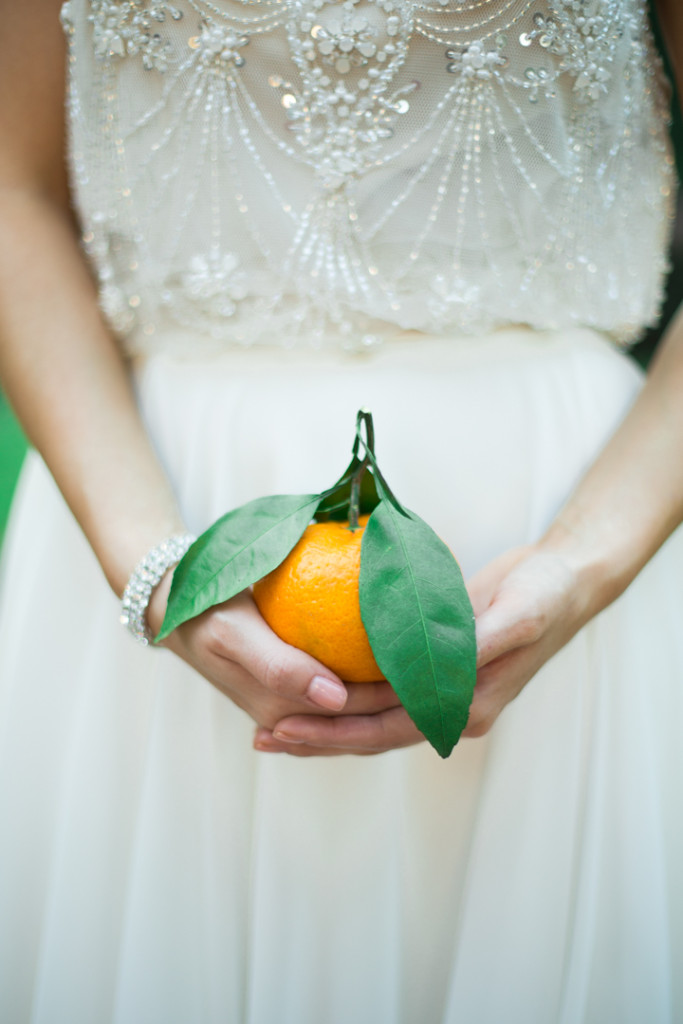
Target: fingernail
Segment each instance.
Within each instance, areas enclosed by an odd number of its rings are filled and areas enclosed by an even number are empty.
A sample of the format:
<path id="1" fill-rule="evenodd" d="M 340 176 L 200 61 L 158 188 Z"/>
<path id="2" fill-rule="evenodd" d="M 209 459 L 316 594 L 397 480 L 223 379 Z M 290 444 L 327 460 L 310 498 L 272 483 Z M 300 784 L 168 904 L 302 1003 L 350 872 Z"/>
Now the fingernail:
<path id="1" fill-rule="evenodd" d="M 273 734 L 274 739 L 285 742 L 295 744 L 302 744 L 304 741 L 284 730 L 280 729 L 276 729 Z"/>
<path id="2" fill-rule="evenodd" d="M 280 749 L 275 740 L 271 731 L 263 727 L 258 727 L 255 731 L 253 745 L 254 749 L 263 752 L 279 752 Z"/>
<path id="3" fill-rule="evenodd" d="M 346 702 L 347 696 L 347 692 L 344 686 L 325 677 L 317 676 L 312 679 L 307 691 L 307 695 L 312 702 L 328 710 L 340 710 Z"/>
<path id="4" fill-rule="evenodd" d="M 259 752 L 276 753 L 284 753 L 279 747 L 265 742 L 257 741 L 253 745 L 255 750 Z"/>

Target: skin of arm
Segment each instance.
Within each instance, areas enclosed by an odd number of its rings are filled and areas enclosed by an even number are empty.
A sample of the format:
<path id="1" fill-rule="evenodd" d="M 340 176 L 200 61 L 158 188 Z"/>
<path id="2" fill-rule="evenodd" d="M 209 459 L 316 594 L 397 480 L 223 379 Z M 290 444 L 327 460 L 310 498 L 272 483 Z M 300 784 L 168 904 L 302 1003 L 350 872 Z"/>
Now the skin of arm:
<path id="1" fill-rule="evenodd" d="M 93 281 L 80 251 L 64 165 L 64 88 L 65 46 L 58 20 L 60 0 L 0 0 L 0 352 L 0 373 L 5 390 L 29 438 L 44 459 L 94 551 L 113 590 L 120 596 L 128 577 L 142 556 L 169 534 L 186 531 L 175 498 L 138 415 L 125 362 L 100 316 Z M 281 642 L 261 619 L 248 592 L 175 630 L 165 644 L 253 717 L 255 723 L 271 727 L 284 716 L 314 711 L 374 712 L 397 704 L 389 684 L 348 689 L 324 665 Z M 170 572 L 155 592 L 148 616 L 153 631 L 160 627 L 170 582 Z M 31 38 L 30 61 L 24 41 Z"/>
<path id="2" fill-rule="evenodd" d="M 683 308 L 672 322 L 660 346 L 643 389 L 626 418 L 594 462 L 557 518 L 536 544 L 506 552 L 467 582 L 476 617 L 478 656 L 477 685 L 464 737 L 478 737 L 487 733 L 504 707 L 516 697 L 533 675 L 593 617 L 618 598 L 683 519 Z M 272 732 L 261 728 L 257 737 L 262 748 L 308 756 L 339 750 L 373 753 L 418 742 L 423 739 L 402 708 L 391 708 L 372 716 L 326 718 L 295 716 L 281 721 Z M 676 0 L 659 0 L 657 7 L 681 96 L 683 92 L 683 6 Z"/>

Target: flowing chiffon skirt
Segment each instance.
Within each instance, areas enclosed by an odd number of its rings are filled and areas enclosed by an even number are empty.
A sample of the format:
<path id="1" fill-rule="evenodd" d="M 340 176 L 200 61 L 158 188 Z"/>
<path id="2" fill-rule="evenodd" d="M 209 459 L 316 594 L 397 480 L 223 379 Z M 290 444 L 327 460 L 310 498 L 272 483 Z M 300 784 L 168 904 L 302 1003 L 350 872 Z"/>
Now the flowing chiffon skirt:
<path id="1" fill-rule="evenodd" d="M 34 455 L 25 467 L 7 540 L 0 626 L 0 1020 L 5 1024 L 586 1024 L 672 1024 L 683 1020 L 683 766 L 683 535 L 675 534 L 626 593 L 544 667 L 483 739 L 462 741 L 444 762 L 426 744 L 376 757 L 301 760 L 254 752 L 252 720 L 167 651 L 138 648 L 118 623 L 118 604 L 41 461 Z M 539 334 L 520 327 L 477 339 L 398 339 L 369 356 L 248 350 L 201 362 L 154 355 L 135 369 L 141 408 L 191 529 L 198 533 L 226 510 L 261 494 L 323 490 L 347 464 L 358 407 L 374 411 L 379 463 L 399 498 L 422 515 L 454 550 L 467 576 L 507 548 L 537 538 L 638 393 L 641 374 L 628 359 L 591 331 Z"/>

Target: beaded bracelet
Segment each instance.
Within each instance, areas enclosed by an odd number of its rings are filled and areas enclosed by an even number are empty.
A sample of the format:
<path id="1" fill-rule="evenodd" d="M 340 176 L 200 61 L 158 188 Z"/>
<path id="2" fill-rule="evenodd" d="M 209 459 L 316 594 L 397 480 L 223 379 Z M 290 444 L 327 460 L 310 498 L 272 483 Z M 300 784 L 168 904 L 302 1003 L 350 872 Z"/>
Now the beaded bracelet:
<path id="1" fill-rule="evenodd" d="M 178 563 L 196 539 L 194 535 L 184 534 L 170 537 L 148 552 L 136 567 L 130 577 L 123 594 L 122 600 L 120 622 L 127 627 L 137 641 L 144 645 L 149 645 L 154 639 L 146 620 L 146 614 L 152 593 L 168 569 Z"/>

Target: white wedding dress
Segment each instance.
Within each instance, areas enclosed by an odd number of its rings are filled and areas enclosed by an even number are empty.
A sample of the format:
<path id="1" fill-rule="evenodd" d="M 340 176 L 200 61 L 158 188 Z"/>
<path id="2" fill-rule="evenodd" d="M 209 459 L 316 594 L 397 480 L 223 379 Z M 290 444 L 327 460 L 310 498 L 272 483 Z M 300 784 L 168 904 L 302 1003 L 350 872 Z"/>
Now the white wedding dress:
<path id="1" fill-rule="evenodd" d="M 130 357 L 142 414 L 195 533 L 230 508 L 262 494 L 322 490 L 347 464 L 357 408 L 374 412 L 379 462 L 399 497 L 424 517 L 450 545 L 468 575 L 507 548 L 538 537 L 635 398 L 642 376 L 622 349 L 658 312 L 671 212 L 672 162 L 666 136 L 666 99 L 641 0 L 68 0 L 61 15 L 69 43 L 70 160 L 85 250 L 99 281 L 102 310 Z M 168 652 L 139 648 L 118 623 L 118 604 L 41 461 L 33 455 L 24 470 L 5 551 L 0 650 L 0 1020 L 5 1024 L 673 1024 L 683 1020 L 683 768 L 683 536 L 675 534 L 627 591 L 542 669 L 484 739 L 461 742 L 445 762 L 426 744 L 376 757 L 302 760 L 252 750 L 253 721 Z"/>

